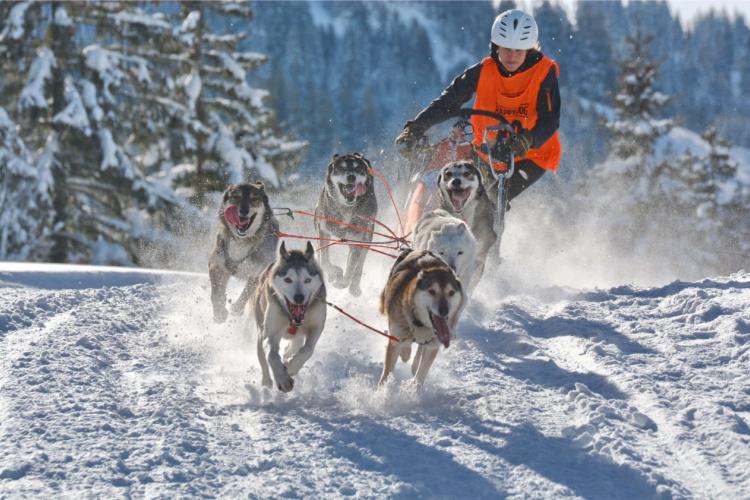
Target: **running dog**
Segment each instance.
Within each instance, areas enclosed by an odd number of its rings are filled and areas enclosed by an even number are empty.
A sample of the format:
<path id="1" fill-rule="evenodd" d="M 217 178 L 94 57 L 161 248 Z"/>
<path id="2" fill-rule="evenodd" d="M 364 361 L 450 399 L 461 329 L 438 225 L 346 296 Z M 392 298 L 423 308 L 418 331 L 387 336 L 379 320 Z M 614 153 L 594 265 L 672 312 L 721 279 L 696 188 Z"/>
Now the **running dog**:
<path id="1" fill-rule="evenodd" d="M 370 162 L 359 153 L 341 155 L 334 155 L 327 168 L 326 181 L 315 209 L 315 226 L 319 237 L 324 240 L 333 238 L 368 242 L 372 241 L 372 218 L 376 217 L 378 208 Z M 357 246 L 350 246 L 345 271 L 331 262 L 328 248 L 324 246 L 321 252 L 321 263 L 329 278 L 330 283 L 337 288 L 349 288 L 349 292 L 355 297 L 361 294 L 360 282 L 367 251 L 367 247 Z M 351 225 L 365 228 L 369 231 L 352 230 Z M 345 224 L 337 224 L 331 220 L 341 221 Z"/>
<path id="2" fill-rule="evenodd" d="M 278 244 L 279 225 L 273 214 L 262 182 L 231 185 L 224 192 L 219 216 L 220 222 L 215 245 L 209 259 L 209 273 L 214 320 L 219 323 L 226 320 L 228 313 L 226 306 L 226 288 L 230 275 L 245 281 L 245 285 L 239 297 L 232 306 L 232 314 L 241 314 L 247 301 L 256 287 L 258 277 L 265 267 L 273 262 Z"/>
<path id="3" fill-rule="evenodd" d="M 438 179 L 438 192 L 442 209 L 466 222 L 478 244 L 476 263 L 477 263 L 474 280 L 478 282 L 482 276 L 487 256 L 498 237 L 494 230 L 495 210 L 493 204 L 487 195 L 480 172 L 470 160 L 464 160 L 447 164 L 441 169 Z"/>
<path id="4" fill-rule="evenodd" d="M 457 275 L 468 295 L 473 289 L 473 283 L 472 278 L 476 269 L 476 261 L 478 244 L 467 224 L 462 220 L 441 209 L 437 209 L 426 213 L 420 218 L 413 232 L 412 246 L 416 250 L 428 250 L 443 260 Z"/>
<path id="5" fill-rule="evenodd" d="M 309 241 L 304 252 L 296 250 L 288 251 L 282 241 L 276 261 L 265 270 L 260 279 L 253 302 L 257 331 L 257 352 L 262 374 L 262 386 L 272 388 L 271 371 L 278 390 L 285 392 L 291 391 L 294 385 L 293 378 L 311 356 L 323 330 L 326 318 L 326 290 L 320 268 L 314 258 L 314 249 Z M 281 340 L 289 341 L 282 360 L 279 352 Z"/>
<path id="6" fill-rule="evenodd" d="M 440 259 L 427 250 L 406 252 L 396 261 L 380 298 L 380 312 L 388 317 L 389 334 L 399 339 L 399 342 L 389 341 L 386 350 L 383 370 L 379 384 L 383 384 L 393 370 L 399 355 L 405 363 L 411 356 L 411 343 L 418 343 L 421 348 L 412 365 L 412 372 L 419 385 L 423 384 L 441 343 L 447 348 L 454 333 L 460 315 L 465 304 L 465 298 L 461 284 L 452 270 Z"/>

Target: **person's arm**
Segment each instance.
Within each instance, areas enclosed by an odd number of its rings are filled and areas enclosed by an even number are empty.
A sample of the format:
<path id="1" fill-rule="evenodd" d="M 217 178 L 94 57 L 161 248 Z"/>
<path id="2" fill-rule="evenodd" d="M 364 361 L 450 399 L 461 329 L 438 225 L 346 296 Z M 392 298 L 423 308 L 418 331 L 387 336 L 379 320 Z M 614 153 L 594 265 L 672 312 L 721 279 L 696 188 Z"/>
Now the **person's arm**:
<path id="1" fill-rule="evenodd" d="M 412 120 L 408 121 L 405 126 L 410 128 L 413 133 L 418 136 L 422 135 L 430 128 L 454 116 L 464 103 L 470 100 L 476 90 L 482 66 L 480 62 L 468 68 L 459 76 L 455 78 L 447 88 Z"/>
<path id="2" fill-rule="evenodd" d="M 531 132 L 533 140 L 531 147 L 538 148 L 545 144 L 559 128 L 560 120 L 560 112 L 561 102 L 557 76 L 554 67 L 551 67 L 540 87 L 537 104 L 537 121 Z"/>

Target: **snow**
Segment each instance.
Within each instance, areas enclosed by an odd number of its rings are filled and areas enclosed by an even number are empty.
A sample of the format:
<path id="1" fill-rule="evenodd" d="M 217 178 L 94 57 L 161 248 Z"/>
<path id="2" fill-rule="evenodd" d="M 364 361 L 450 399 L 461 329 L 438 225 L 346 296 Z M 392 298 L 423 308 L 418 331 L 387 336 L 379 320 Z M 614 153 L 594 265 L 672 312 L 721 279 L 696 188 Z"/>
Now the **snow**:
<path id="1" fill-rule="evenodd" d="M 31 4 L 29 0 L 19 2 L 11 8 L 3 30 L 0 34 L 0 42 L 8 39 L 15 40 L 21 39 L 25 35 L 24 24 L 26 11 Z"/>
<path id="2" fill-rule="evenodd" d="M 89 119 L 83 104 L 81 96 L 75 86 L 70 76 L 66 76 L 64 84 L 64 95 L 67 105 L 62 111 L 53 117 L 53 123 L 61 123 L 78 129 L 88 136 L 91 132 Z"/>
<path id="3" fill-rule="evenodd" d="M 190 110 L 195 110 L 195 105 L 200 95 L 202 88 L 202 82 L 199 73 L 196 71 L 192 71 L 191 73 L 185 76 L 183 83 L 188 98 Z"/>
<path id="4" fill-rule="evenodd" d="M 748 273 L 648 288 L 621 286 L 604 290 L 523 289 L 504 286 L 471 305 L 460 324 L 458 341 L 440 354 L 422 392 L 407 383 L 408 367 L 400 363 L 395 380 L 378 390 L 384 340 L 332 311 L 317 350 L 289 395 L 260 389 L 253 330 L 245 316 L 217 326 L 210 318 L 208 280 L 206 275 L 135 269 L 1 263 L 0 274 L 0 487 L 8 497 L 52 496 L 389 497 L 499 498 L 506 497 L 572 498 L 743 497 L 750 495 L 750 397 L 747 364 L 750 358 L 750 277 Z M 342 291 L 332 290 L 329 298 L 376 327 L 384 323 L 372 305 L 386 275 L 378 271 L 367 276 L 372 287 L 361 300 L 353 301 Z"/>
<path id="5" fill-rule="evenodd" d="M 181 31 L 186 32 L 196 30 L 199 20 L 200 22 L 201 14 L 199 10 L 192 11 L 186 16 L 181 25 Z"/>
<path id="6" fill-rule="evenodd" d="M 52 68 L 56 66 L 56 60 L 52 51 L 46 47 L 42 47 L 37 50 L 37 56 L 33 62 L 30 69 L 29 77 L 21 93 L 19 104 L 22 108 L 27 108 L 32 107 L 43 108 L 47 108 L 47 102 L 44 93 L 45 82 L 52 77 Z"/>
<path id="7" fill-rule="evenodd" d="M 117 147 L 110 131 L 106 128 L 103 128 L 98 131 L 99 140 L 102 151 L 102 159 L 100 165 L 100 170 L 106 170 L 111 167 L 119 167 L 119 162 L 117 158 Z"/>
<path id="8" fill-rule="evenodd" d="M 118 86 L 124 75 L 118 66 L 120 57 L 117 53 L 95 45 L 90 45 L 83 49 L 83 54 L 85 58 L 85 65 L 96 72 L 103 83 L 104 97 L 110 102 L 116 102 L 109 91 L 111 85 Z"/>
<path id="9" fill-rule="evenodd" d="M 66 9 L 62 6 L 57 6 L 56 11 L 55 9 L 54 23 L 59 26 L 69 27 L 73 25 L 73 21 L 69 16 Z"/>
<path id="10" fill-rule="evenodd" d="M 121 11 L 109 16 L 118 23 L 139 24 L 148 27 L 160 28 L 166 30 L 172 29 L 171 28 L 170 24 L 162 18 L 164 16 L 158 13 L 150 15 L 139 11 L 133 12 L 127 12 Z"/>

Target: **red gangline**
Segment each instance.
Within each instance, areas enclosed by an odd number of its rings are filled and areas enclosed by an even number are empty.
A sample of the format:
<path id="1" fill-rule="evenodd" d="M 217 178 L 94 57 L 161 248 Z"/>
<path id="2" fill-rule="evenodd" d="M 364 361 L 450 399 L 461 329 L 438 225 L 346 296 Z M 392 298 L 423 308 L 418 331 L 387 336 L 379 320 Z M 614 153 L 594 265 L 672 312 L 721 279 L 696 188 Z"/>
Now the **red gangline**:
<path id="1" fill-rule="evenodd" d="M 401 340 L 394 336 L 388 334 L 387 331 L 382 331 L 375 328 L 363 322 L 352 315 L 348 313 L 338 306 L 330 302 L 326 301 L 326 304 L 332 307 L 340 313 L 348 317 L 357 323 L 365 327 L 374 332 L 386 337 L 395 342 L 401 342 Z"/>
<path id="2" fill-rule="evenodd" d="M 380 178 L 384 185 L 386 189 L 388 195 L 396 213 L 398 219 L 401 232 L 402 236 L 405 233 L 403 223 L 396 203 L 393 196 L 391 188 L 384 175 L 379 171 L 372 167 L 370 167 L 372 172 Z"/>

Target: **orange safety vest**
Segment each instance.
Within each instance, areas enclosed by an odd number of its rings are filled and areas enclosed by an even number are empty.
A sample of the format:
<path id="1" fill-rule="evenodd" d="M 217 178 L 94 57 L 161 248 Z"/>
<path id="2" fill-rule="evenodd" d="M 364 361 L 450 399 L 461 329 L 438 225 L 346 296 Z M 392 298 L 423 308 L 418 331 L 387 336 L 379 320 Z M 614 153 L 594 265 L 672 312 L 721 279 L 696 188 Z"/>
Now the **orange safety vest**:
<path id="1" fill-rule="evenodd" d="M 537 103 L 541 85 L 549 72 L 551 66 L 559 77 L 559 66 L 546 56 L 529 69 L 508 77 L 502 76 L 496 62 L 489 56 L 483 60 L 474 103 L 474 108 L 502 114 L 515 129 L 523 128 L 531 130 L 537 122 Z M 557 170 L 562 151 L 558 131 L 540 147 L 530 149 L 525 156 L 516 160 L 530 160 L 545 170 Z M 473 143 L 478 155 L 488 164 L 488 156 L 477 150 L 482 142 L 485 127 L 498 124 L 496 119 L 475 115 L 471 119 L 473 130 Z M 503 163 L 493 161 L 495 170 L 504 170 L 508 167 Z M 547 106 L 552 111 L 551 95 L 546 94 Z M 487 137 L 495 140 L 498 132 L 490 132 Z"/>

